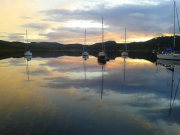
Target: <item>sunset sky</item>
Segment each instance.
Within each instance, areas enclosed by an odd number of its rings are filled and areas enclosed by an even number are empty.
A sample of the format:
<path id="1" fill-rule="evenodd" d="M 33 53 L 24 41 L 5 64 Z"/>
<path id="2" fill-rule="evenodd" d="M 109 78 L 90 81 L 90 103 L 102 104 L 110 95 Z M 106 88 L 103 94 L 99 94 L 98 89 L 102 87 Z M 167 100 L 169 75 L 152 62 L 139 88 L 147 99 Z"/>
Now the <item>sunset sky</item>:
<path id="1" fill-rule="evenodd" d="M 99 1 L 95 0 L 33 0 L 0 0 L 0 16 L 1 20 L 0 27 L 0 40 L 11 41 L 19 41 L 24 42 L 26 37 L 26 28 L 28 33 L 28 42 L 56 42 L 65 44 L 76 43 L 84 44 L 84 34 L 86 29 L 87 36 L 86 40 L 86 44 L 92 44 L 97 42 L 101 42 L 102 30 L 101 32 L 102 22 L 102 16 L 104 20 L 104 41 L 115 41 L 118 43 L 123 43 L 125 36 L 125 27 L 127 31 L 127 42 L 138 41 L 145 41 L 158 36 L 163 36 L 168 35 L 173 33 L 173 8 L 174 4 L 173 0 L 109 0 L 103 0 Z M 176 0 L 177 7 L 177 11 L 180 15 L 180 0 Z M 179 34 L 178 29 L 178 22 L 176 19 L 176 33 Z"/>

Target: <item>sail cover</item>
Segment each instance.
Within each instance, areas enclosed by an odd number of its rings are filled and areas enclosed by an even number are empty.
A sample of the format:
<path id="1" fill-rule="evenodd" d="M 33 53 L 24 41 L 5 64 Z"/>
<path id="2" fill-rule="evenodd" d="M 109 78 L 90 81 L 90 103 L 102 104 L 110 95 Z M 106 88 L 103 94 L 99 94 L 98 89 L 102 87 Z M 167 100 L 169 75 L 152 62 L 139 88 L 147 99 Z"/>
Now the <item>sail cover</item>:
<path id="1" fill-rule="evenodd" d="M 163 51 L 159 54 L 169 54 L 171 52 L 169 51 Z"/>
<path id="2" fill-rule="evenodd" d="M 167 48 L 167 50 L 171 50 L 174 51 L 175 49 L 175 47 L 171 48 Z"/>

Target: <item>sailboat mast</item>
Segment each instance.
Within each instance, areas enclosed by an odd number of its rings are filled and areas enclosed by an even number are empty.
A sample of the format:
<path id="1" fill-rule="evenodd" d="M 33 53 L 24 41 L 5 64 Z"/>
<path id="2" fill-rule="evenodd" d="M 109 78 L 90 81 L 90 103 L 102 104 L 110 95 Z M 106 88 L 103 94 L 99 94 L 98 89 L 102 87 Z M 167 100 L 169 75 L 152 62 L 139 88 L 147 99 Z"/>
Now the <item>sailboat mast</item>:
<path id="1" fill-rule="evenodd" d="M 103 50 L 103 41 L 104 43 L 103 38 L 104 40 L 103 33 L 103 16 L 102 19 L 102 52 Z"/>
<path id="2" fill-rule="evenodd" d="M 26 30 L 26 40 L 27 44 L 26 42 L 27 46 L 27 50 L 28 48 L 28 44 L 27 33 L 27 28 Z"/>
<path id="3" fill-rule="evenodd" d="M 86 44 L 86 28 L 85 31 L 85 43 L 83 44 Z"/>
<path id="4" fill-rule="evenodd" d="M 84 53 L 84 47 L 86 43 L 86 28 L 85 30 L 85 35 L 84 42 L 83 51 Z"/>
<path id="5" fill-rule="evenodd" d="M 175 0 L 174 2 L 174 48 L 175 46 Z"/>
<path id="6" fill-rule="evenodd" d="M 126 27 L 125 29 L 125 47 L 127 53 L 127 51 L 126 40 Z"/>

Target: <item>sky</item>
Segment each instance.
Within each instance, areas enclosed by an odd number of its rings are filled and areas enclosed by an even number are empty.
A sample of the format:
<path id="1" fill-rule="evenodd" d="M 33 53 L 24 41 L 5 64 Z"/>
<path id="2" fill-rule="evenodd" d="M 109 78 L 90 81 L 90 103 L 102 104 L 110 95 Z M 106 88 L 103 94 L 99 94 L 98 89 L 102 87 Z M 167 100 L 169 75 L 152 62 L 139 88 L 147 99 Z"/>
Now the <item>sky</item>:
<path id="1" fill-rule="evenodd" d="M 77 1 L 69 0 L 30 0 L 0 0 L 0 16 L 1 20 L 0 27 L 0 40 L 11 41 L 15 41 L 26 42 L 26 29 L 28 42 L 56 42 L 66 44 L 78 43 L 83 44 L 90 45 L 98 42 L 102 42 L 102 18 L 103 16 L 104 41 L 115 41 L 118 43 L 125 43 L 125 27 L 126 29 L 126 42 L 145 41 L 155 37 L 162 36 L 167 36 L 173 34 L 173 12 L 174 4 L 173 0 L 110 0 L 103 0 L 99 1 L 95 0 L 75 0 Z M 176 34 L 179 34 L 178 29 L 178 22 L 176 19 Z M 176 0 L 177 7 L 180 7 L 180 0 Z M 84 42 L 85 36 L 85 28 L 86 30 L 86 42 Z M 180 13 L 180 9 L 177 8 L 177 13 Z"/>

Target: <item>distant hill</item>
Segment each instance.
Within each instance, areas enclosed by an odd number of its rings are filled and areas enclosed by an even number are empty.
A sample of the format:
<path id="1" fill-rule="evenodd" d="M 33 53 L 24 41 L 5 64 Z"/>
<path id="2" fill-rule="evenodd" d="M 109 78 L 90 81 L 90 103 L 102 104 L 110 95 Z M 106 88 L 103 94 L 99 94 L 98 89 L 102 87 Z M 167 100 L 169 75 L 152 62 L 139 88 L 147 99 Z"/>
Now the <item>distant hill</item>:
<path id="1" fill-rule="evenodd" d="M 173 46 L 173 41 L 174 37 L 172 36 L 165 36 L 167 37 L 160 36 L 162 37 L 157 37 L 144 42 L 137 42 L 127 43 L 127 46 L 128 50 L 133 51 L 148 51 L 157 50 L 158 46 L 156 45 L 159 44 L 160 50 L 164 50 L 164 48 L 171 47 Z M 30 50 L 35 51 L 74 51 L 74 50 L 78 51 L 82 51 L 83 47 L 83 45 L 79 44 L 72 44 L 64 45 L 59 43 L 53 42 L 30 42 L 32 43 L 28 43 Z M 25 45 L 25 43 L 19 42 L 9 42 L 1 40 L 0 41 L 0 52 L 19 51 L 24 51 Z M 115 51 L 124 50 L 125 48 L 124 43 L 117 43 L 114 41 L 109 41 L 105 42 L 105 47 L 106 51 Z M 96 43 L 92 45 L 86 45 L 85 48 L 86 50 L 93 51 L 98 51 L 102 50 L 102 43 Z M 180 51 L 180 36 L 176 36 L 176 50 Z"/>

